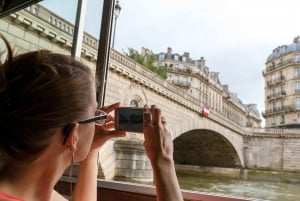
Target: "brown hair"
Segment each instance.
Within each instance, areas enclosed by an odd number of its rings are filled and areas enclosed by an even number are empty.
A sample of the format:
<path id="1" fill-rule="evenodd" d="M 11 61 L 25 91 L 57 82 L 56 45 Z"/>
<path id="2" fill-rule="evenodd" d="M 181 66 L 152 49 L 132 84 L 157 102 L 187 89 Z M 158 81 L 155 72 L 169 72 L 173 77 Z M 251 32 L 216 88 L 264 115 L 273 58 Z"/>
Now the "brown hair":
<path id="1" fill-rule="evenodd" d="M 80 120 L 86 113 L 91 101 L 91 94 L 92 74 L 89 68 L 80 62 L 69 56 L 54 53 L 45 50 L 41 50 L 30 52 L 13 57 L 12 50 L 6 39 L 0 35 L 7 47 L 7 57 L 5 62 L 0 65 L 0 149 L 9 159 L 17 161 L 26 161 L 35 159 L 47 146 L 49 139 L 57 128 L 63 127 L 72 122 Z"/>

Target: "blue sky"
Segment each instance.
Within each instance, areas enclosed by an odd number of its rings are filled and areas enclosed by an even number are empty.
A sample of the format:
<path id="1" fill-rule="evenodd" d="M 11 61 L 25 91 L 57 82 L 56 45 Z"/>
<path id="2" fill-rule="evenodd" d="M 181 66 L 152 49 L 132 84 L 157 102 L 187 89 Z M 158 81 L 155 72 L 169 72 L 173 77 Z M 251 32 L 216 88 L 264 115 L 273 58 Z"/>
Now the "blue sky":
<path id="1" fill-rule="evenodd" d="M 300 0 L 275 0 L 271 1 L 253 0 L 173 0 L 119 0 L 122 8 L 120 15 L 117 21 L 117 28 L 114 48 L 121 52 L 127 51 L 129 47 L 139 50 L 144 47 L 156 52 L 166 52 L 168 47 L 172 47 L 174 53 L 180 53 L 189 52 L 192 59 L 198 59 L 203 56 L 210 71 L 220 72 L 221 84 L 228 84 L 230 91 L 237 93 L 243 104 L 256 103 L 261 113 L 264 109 L 264 81 L 262 73 L 266 59 L 273 49 L 280 45 L 292 43 L 293 38 L 300 34 L 299 12 Z M 98 38 L 102 6 L 103 0 L 88 0 L 86 31 Z M 64 0 L 64 6 L 59 5 L 54 8 L 60 15 L 72 20 L 72 13 L 75 20 L 76 0 Z M 53 4 L 54 0 L 45 0 L 44 4 L 49 1 Z"/>

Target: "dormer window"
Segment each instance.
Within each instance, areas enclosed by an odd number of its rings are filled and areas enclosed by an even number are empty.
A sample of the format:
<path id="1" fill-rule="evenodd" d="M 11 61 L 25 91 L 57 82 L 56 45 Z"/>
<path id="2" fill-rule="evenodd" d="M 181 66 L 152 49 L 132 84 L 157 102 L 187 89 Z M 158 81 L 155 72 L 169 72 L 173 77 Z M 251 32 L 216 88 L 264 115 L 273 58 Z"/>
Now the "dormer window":
<path id="1" fill-rule="evenodd" d="M 184 56 L 182 56 L 182 62 L 186 62 L 186 57 Z"/>
<path id="2" fill-rule="evenodd" d="M 176 60 L 178 60 L 178 55 L 174 55 L 174 60 L 178 61 Z"/>
<path id="3" fill-rule="evenodd" d="M 159 59 L 160 61 L 165 59 L 165 57 L 164 53 L 160 53 L 162 54 L 159 54 Z"/>
<path id="4" fill-rule="evenodd" d="M 295 62 L 299 62 L 300 61 L 300 57 L 297 53 L 295 56 L 294 54 L 294 60 Z"/>

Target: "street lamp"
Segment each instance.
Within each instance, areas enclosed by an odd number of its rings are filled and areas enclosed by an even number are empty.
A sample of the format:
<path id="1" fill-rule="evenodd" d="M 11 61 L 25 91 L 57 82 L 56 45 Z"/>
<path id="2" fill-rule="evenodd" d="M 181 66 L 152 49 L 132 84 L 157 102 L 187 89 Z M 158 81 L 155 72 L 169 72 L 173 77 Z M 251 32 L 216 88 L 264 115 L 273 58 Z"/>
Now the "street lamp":
<path id="1" fill-rule="evenodd" d="M 114 31 L 113 35 L 112 48 L 114 48 L 114 44 L 115 38 L 116 27 L 117 19 L 120 13 L 121 9 L 121 7 L 118 0 L 117 0 L 115 5 L 114 12 L 115 19 L 114 24 L 114 29 L 113 33 Z"/>

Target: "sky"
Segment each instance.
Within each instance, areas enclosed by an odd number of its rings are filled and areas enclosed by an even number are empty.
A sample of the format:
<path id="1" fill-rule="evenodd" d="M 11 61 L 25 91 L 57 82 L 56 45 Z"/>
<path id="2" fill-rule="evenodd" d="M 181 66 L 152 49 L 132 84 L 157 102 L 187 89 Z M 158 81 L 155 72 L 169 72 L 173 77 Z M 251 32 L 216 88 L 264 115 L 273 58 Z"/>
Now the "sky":
<path id="1" fill-rule="evenodd" d="M 155 53 L 166 52 L 168 47 L 172 48 L 174 53 L 180 53 L 189 52 L 191 58 L 195 60 L 203 56 L 210 71 L 218 72 L 222 84 L 229 85 L 229 90 L 237 95 L 244 104 L 256 103 L 261 114 L 264 110 L 264 80 L 262 73 L 267 58 L 276 47 L 285 44 L 291 44 L 294 38 L 300 34 L 300 22 L 299 14 L 300 0 L 294 0 L 224 0 L 120 0 L 121 11 L 117 21 L 115 41 L 115 49 L 121 52 L 127 52 L 128 48 L 133 48 L 140 51 L 142 47 L 148 48 Z M 102 5 L 103 0 L 88 0 L 86 23 L 86 31 L 95 37 L 99 36 Z M 66 7 L 60 6 L 54 8 L 60 16 L 66 17 L 72 22 L 76 8 L 75 0 L 64 0 Z M 55 0 L 46 0 L 42 3 L 52 2 Z"/>

